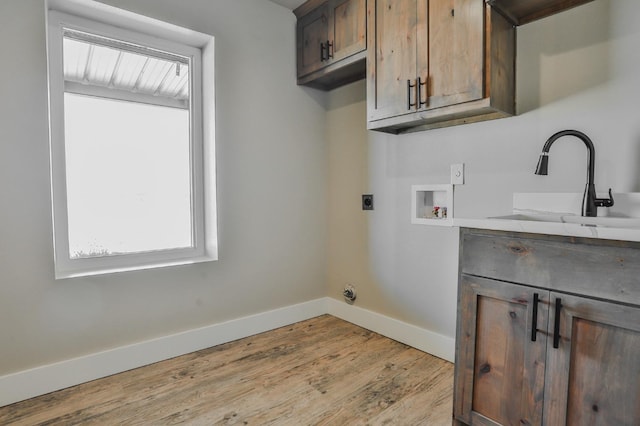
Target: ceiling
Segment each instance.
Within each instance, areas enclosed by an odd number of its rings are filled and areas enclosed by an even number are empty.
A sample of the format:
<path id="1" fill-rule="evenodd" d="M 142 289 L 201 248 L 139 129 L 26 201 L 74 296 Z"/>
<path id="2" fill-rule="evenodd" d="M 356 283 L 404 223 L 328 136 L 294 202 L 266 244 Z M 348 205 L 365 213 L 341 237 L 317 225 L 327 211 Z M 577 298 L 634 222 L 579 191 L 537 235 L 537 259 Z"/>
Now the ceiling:
<path id="1" fill-rule="evenodd" d="M 292 10 L 303 4 L 306 0 L 270 0 L 273 2 L 280 5 Z"/>

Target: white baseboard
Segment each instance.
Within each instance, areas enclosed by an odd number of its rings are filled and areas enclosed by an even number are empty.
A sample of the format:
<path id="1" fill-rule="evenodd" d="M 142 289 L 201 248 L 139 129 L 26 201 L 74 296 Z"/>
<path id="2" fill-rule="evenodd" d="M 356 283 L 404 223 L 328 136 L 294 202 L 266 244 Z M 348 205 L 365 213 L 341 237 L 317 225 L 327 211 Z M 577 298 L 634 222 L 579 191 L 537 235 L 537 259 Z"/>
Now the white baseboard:
<path id="1" fill-rule="evenodd" d="M 307 302 L 196 329 L 191 330 L 84 356 L 7 375 L 0 377 L 0 407 L 58 390 L 146 365 L 249 336 L 328 313 L 326 297 Z"/>
<path id="2" fill-rule="evenodd" d="M 422 328 L 355 306 L 346 303 L 332 298 L 328 298 L 328 312 L 329 314 L 410 346 L 451 362 L 454 362 L 455 350 L 455 339 L 450 337 L 444 336 Z"/>
<path id="3" fill-rule="evenodd" d="M 79 384 L 221 344 L 267 331 L 325 314 L 330 314 L 385 336 L 452 362 L 454 358 L 454 339 L 440 335 L 407 323 L 327 297 L 307 302 L 154 339 L 30 369 L 0 377 L 0 407 Z"/>

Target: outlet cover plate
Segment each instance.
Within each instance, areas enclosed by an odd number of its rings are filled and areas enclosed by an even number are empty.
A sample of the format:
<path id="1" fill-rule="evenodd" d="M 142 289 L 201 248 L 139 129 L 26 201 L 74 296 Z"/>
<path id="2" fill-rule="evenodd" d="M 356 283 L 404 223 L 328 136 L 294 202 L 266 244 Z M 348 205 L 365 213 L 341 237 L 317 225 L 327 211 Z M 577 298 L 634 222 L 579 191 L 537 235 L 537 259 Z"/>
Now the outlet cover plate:
<path id="1" fill-rule="evenodd" d="M 374 210 L 373 198 L 373 194 L 363 194 L 362 197 L 362 210 Z"/>
<path id="2" fill-rule="evenodd" d="M 451 184 L 457 185 L 461 185 L 464 184 L 464 163 L 459 163 L 461 164 L 452 164 L 451 167 Z"/>

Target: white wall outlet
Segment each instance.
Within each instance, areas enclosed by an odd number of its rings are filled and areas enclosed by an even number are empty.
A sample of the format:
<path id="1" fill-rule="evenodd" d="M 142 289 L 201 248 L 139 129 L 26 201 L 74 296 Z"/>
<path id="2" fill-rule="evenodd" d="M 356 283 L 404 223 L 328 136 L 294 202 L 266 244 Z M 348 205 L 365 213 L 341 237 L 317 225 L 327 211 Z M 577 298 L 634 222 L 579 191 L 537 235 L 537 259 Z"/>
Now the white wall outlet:
<path id="1" fill-rule="evenodd" d="M 464 163 L 459 163 L 461 164 L 455 164 L 451 165 L 451 184 L 457 185 L 461 185 L 464 184 Z"/>

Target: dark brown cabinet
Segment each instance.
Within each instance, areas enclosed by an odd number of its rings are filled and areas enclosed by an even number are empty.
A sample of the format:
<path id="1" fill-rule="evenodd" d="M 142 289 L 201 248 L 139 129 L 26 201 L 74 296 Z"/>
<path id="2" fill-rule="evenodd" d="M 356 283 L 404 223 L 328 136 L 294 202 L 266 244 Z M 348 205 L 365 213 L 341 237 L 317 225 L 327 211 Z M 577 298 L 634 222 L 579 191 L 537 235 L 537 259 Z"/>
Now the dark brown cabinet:
<path id="1" fill-rule="evenodd" d="M 522 25 L 536 20 L 541 19 L 566 10 L 592 1 L 594 0 L 487 0 L 488 3 L 516 25 Z"/>
<path id="2" fill-rule="evenodd" d="M 533 303 L 535 290 L 513 284 L 463 275 L 461 279 L 459 311 L 464 313 L 459 326 L 465 333 L 460 342 L 456 359 L 457 391 L 454 409 L 456 418 L 468 424 L 515 425 L 523 424 L 540 425 L 542 417 L 546 347 L 546 338 L 542 336 L 534 342 L 531 338 L 531 320 L 533 316 Z M 548 316 L 548 297 L 538 300 L 538 324 L 545 329 Z"/>
<path id="3" fill-rule="evenodd" d="M 393 133 L 439 127 L 508 116 L 514 114 L 515 70 L 515 28 L 501 15 L 497 13 L 482 0 L 371 0 L 369 4 L 368 23 L 371 40 L 367 61 L 367 106 L 368 128 Z"/>
<path id="4" fill-rule="evenodd" d="M 367 77 L 367 129 L 397 134 L 506 117 L 515 115 L 515 27 L 594 0 L 309 0 L 294 11 L 297 18 L 297 84 L 328 90 Z"/>
<path id="5" fill-rule="evenodd" d="M 557 328 L 559 341 L 557 347 L 548 344 L 547 357 L 547 372 L 545 378 L 544 418 L 546 424 L 589 425 L 593 424 L 610 425 L 640 425 L 640 361 L 638 357 L 640 350 L 640 307 L 617 304 L 554 292 L 550 292 L 552 307 L 550 322 L 553 328 Z"/>
<path id="6" fill-rule="evenodd" d="M 479 231 L 464 229 L 461 235 L 461 271 L 460 275 L 454 407 L 454 424 L 482 425 L 640 425 L 640 361 L 640 283 L 637 278 L 639 266 L 632 262 L 640 260 L 640 244 L 605 241 L 600 246 L 592 240 L 558 237 L 522 235 L 495 231 Z"/>
<path id="7" fill-rule="evenodd" d="M 298 84 L 306 85 L 323 89 L 330 89 L 365 77 L 367 40 L 366 7 L 367 0 L 326 0 L 320 1 L 310 0 L 294 11 L 297 17 L 297 66 Z"/>
<path id="8" fill-rule="evenodd" d="M 328 3 L 325 2 L 304 16 L 298 17 L 297 26 L 297 65 L 298 77 L 306 75 L 324 66 L 325 64 L 325 44 L 328 39 Z"/>

